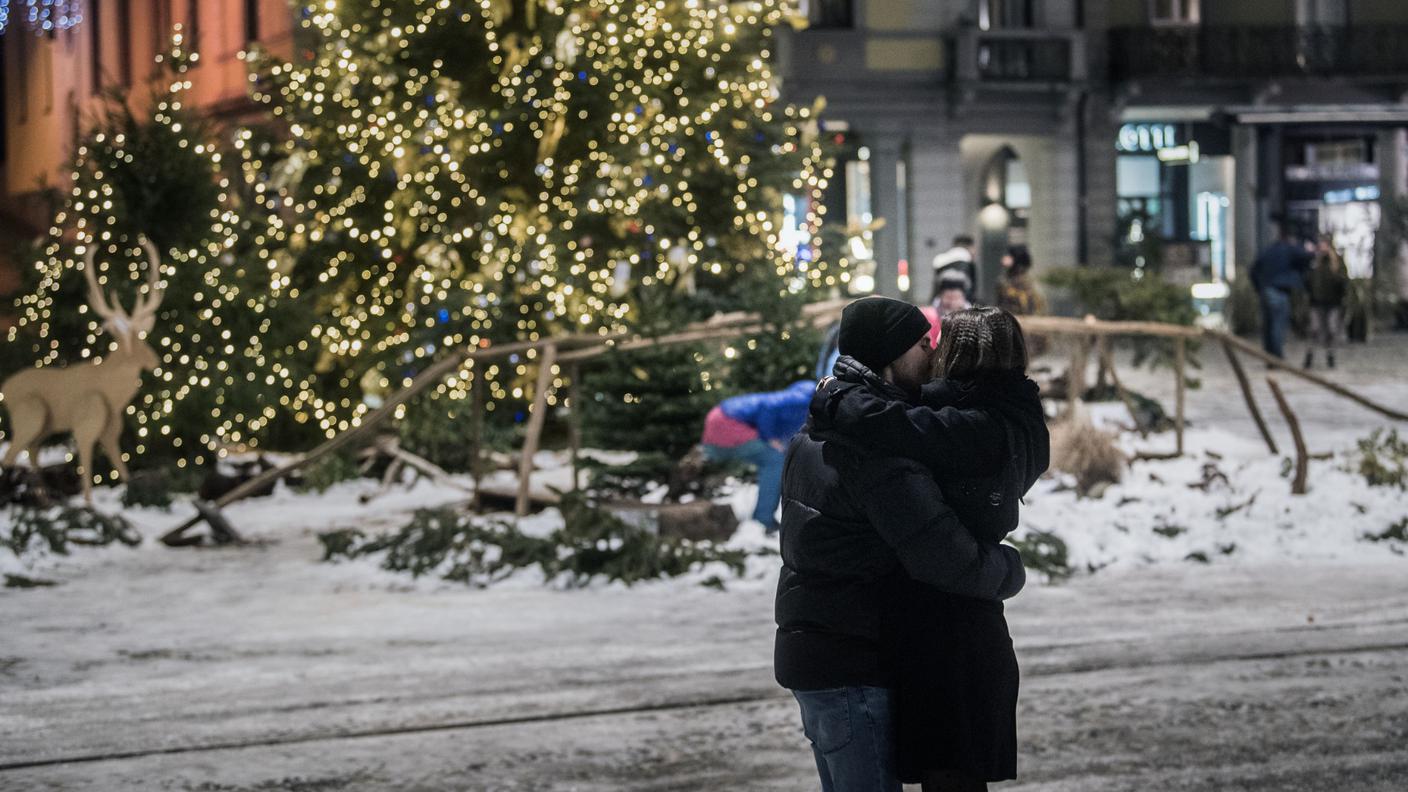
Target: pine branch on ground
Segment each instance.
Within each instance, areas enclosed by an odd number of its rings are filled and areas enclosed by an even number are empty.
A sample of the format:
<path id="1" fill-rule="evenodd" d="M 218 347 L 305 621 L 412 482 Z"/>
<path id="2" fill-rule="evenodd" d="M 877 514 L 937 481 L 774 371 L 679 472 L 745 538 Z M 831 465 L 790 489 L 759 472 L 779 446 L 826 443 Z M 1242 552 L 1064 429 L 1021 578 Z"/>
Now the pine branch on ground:
<path id="1" fill-rule="evenodd" d="M 325 560 L 381 556 L 382 569 L 408 573 L 414 577 L 432 576 L 481 588 L 490 586 L 524 569 L 538 568 L 546 579 L 577 587 L 599 580 L 632 583 L 684 575 L 710 564 L 722 564 L 734 575 L 743 575 L 747 553 L 707 543 L 660 537 L 643 529 L 633 527 L 576 493 L 567 493 L 560 506 L 565 524 L 545 537 L 529 536 L 506 522 L 487 520 L 446 508 L 417 511 L 408 525 L 396 532 L 369 537 L 355 528 L 321 533 Z"/>

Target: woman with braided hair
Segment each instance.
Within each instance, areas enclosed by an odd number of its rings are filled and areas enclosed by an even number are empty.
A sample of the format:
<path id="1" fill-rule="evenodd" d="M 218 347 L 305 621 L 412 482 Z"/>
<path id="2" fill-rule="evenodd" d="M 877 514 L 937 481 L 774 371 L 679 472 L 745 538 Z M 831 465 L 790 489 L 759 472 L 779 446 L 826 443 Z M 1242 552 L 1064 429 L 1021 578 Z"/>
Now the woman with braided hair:
<path id="1" fill-rule="evenodd" d="M 998 543 L 1017 527 L 1019 500 L 1049 465 L 1049 439 L 1037 385 L 1026 376 L 1026 340 L 1016 319 L 1004 309 L 986 307 L 957 312 L 946 318 L 934 360 L 934 379 L 908 398 L 887 399 L 870 389 L 845 387 L 833 380 L 822 383 L 810 409 L 814 429 L 842 435 L 878 455 L 909 457 L 932 469 L 947 504 L 980 543 Z M 986 789 L 986 782 L 1016 778 L 1016 710 L 1018 669 L 1001 603 L 958 596 L 898 575 L 885 610 L 885 652 L 893 682 L 898 769 L 904 783 L 922 783 L 925 792 L 963 792 Z M 838 372 L 855 362 L 842 357 Z"/>

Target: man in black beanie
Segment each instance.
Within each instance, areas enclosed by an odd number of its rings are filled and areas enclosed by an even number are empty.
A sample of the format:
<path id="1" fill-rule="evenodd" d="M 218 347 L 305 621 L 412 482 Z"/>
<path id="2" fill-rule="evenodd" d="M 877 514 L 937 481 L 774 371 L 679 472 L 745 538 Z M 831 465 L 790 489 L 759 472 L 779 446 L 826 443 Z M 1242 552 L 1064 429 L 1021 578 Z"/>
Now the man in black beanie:
<path id="1" fill-rule="evenodd" d="M 890 381 L 907 392 L 916 393 L 928 377 L 931 354 L 929 345 L 930 323 L 918 308 L 906 302 L 884 297 L 866 297 L 850 304 L 843 311 L 838 340 L 838 350 L 841 355 L 851 357 L 877 374 L 883 375 L 893 365 L 894 369 Z"/>
<path id="2" fill-rule="evenodd" d="M 1018 552 L 1005 545 L 980 545 L 946 505 L 931 470 L 902 457 L 870 457 L 843 437 L 816 430 L 811 420 L 790 444 L 783 472 L 781 542 L 782 567 L 776 601 L 775 676 L 799 701 L 804 732 L 810 741 L 824 792 L 901 792 L 895 761 L 891 681 L 881 660 L 880 637 L 884 589 L 900 575 L 963 596 L 996 601 L 1016 595 L 1026 580 Z M 836 375 L 892 399 L 914 394 L 929 376 L 929 323 L 915 306 L 889 298 L 867 297 L 849 305 L 842 314 Z M 826 409 L 823 389 L 811 410 Z"/>

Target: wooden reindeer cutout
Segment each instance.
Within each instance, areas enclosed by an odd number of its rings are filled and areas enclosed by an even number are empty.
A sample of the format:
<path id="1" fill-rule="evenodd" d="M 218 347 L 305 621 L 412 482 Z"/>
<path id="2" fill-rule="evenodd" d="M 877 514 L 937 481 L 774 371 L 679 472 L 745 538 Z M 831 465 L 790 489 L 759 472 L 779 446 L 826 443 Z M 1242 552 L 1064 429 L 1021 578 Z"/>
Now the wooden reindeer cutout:
<path id="1" fill-rule="evenodd" d="M 38 446 L 48 435 L 72 431 L 78 455 L 79 472 L 85 501 L 91 503 L 93 445 L 99 444 L 122 479 L 129 478 L 119 445 L 125 411 L 139 389 L 141 372 L 156 368 L 159 360 L 144 338 L 153 326 L 157 310 L 163 298 L 158 251 L 150 241 L 140 238 L 149 260 L 145 293 L 138 293 L 131 314 L 124 310 L 113 295 L 110 302 L 98 285 L 94 256 L 97 243 L 88 244 L 83 271 L 89 287 L 89 305 L 103 320 L 104 329 L 118 341 L 118 347 L 100 361 L 60 368 L 33 368 L 12 375 L 0 385 L 0 393 L 11 419 L 11 440 L 2 465 L 12 466 L 22 451 L 28 450 L 31 465 L 38 468 Z"/>

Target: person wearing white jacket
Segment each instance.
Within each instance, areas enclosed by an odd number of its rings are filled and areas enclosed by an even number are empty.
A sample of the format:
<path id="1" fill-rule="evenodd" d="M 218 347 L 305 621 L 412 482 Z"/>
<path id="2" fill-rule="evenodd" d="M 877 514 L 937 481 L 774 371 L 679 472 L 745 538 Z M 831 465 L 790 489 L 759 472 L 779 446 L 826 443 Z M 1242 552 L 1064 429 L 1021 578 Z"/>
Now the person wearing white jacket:
<path id="1" fill-rule="evenodd" d="M 977 285 L 977 276 L 975 260 L 975 242 L 971 236 L 960 235 L 953 238 L 951 249 L 939 254 L 933 259 L 933 293 L 930 301 L 938 300 L 940 285 L 946 281 L 961 280 L 965 283 L 964 289 L 967 300 L 972 303 Z"/>

